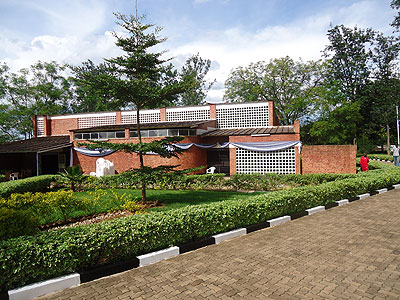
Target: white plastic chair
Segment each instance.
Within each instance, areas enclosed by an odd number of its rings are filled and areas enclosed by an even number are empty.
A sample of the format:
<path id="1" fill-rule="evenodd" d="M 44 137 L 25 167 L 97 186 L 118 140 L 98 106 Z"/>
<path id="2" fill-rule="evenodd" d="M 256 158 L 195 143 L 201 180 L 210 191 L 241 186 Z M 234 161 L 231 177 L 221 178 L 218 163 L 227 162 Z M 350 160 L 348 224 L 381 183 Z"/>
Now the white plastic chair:
<path id="1" fill-rule="evenodd" d="M 10 173 L 10 180 L 18 180 L 19 174 L 19 172 L 14 172 Z"/>
<path id="2" fill-rule="evenodd" d="M 214 174 L 214 173 L 216 169 L 216 167 L 211 167 L 207 169 L 206 170 L 206 174 Z"/>

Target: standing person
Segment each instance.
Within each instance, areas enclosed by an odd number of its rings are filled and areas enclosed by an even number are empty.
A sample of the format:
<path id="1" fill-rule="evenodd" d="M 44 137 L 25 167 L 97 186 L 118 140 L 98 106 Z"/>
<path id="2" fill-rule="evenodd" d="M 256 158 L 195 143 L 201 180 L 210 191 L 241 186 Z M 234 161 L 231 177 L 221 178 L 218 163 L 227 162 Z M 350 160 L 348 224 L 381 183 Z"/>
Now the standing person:
<path id="1" fill-rule="evenodd" d="M 399 145 L 395 146 L 394 146 L 393 150 L 393 154 L 394 164 L 395 166 L 399 166 Z"/>
<path id="2" fill-rule="evenodd" d="M 364 154 L 360 159 L 360 163 L 362 171 L 368 171 L 368 167 L 369 159 L 366 154 L 365 152 Z"/>

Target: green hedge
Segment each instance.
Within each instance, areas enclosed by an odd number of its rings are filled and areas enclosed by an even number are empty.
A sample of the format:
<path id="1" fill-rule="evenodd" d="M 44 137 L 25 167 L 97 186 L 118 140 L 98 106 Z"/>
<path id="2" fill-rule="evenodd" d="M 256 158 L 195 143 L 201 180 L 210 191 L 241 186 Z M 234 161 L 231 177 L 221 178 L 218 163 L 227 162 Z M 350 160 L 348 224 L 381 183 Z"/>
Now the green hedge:
<path id="1" fill-rule="evenodd" d="M 377 159 L 389 161 L 393 162 L 394 161 L 393 156 L 385 154 L 370 154 L 367 156 L 371 159 Z"/>
<path id="2" fill-rule="evenodd" d="M 0 183 L 0 197 L 8 197 L 14 193 L 37 192 L 43 192 L 49 189 L 51 183 L 59 179 L 59 175 L 43 175 L 37 176 L 18 180 L 14 180 Z"/>
<path id="3" fill-rule="evenodd" d="M 223 189 L 246 190 L 269 191 L 278 189 L 285 185 L 293 187 L 314 184 L 320 184 L 326 182 L 348 178 L 356 176 L 353 174 L 308 174 L 304 175 L 296 174 L 291 174 L 283 175 L 272 173 L 266 174 L 236 174 L 227 179 L 225 174 L 182 175 L 178 176 L 165 177 L 158 181 L 148 182 L 148 188 L 157 189 L 203 189 L 218 190 Z M 89 177 L 85 184 L 87 188 L 131 188 L 136 189 L 140 187 L 140 183 L 137 177 L 127 172 L 117 175 L 98 177 Z"/>
<path id="4" fill-rule="evenodd" d="M 166 212 L 138 215 L 90 225 L 44 232 L 34 236 L 21 237 L 0 242 L 0 290 L 4 291 L 31 283 L 51 278 L 101 264 L 124 260 L 135 256 L 233 229 L 263 222 L 275 217 L 300 211 L 316 206 L 351 197 L 400 182 L 400 171 L 390 165 L 384 169 L 365 172 L 351 178 L 333 181 L 314 186 L 304 187 L 267 193 L 255 196 L 245 200 L 225 201 L 208 205 L 192 206 Z"/>

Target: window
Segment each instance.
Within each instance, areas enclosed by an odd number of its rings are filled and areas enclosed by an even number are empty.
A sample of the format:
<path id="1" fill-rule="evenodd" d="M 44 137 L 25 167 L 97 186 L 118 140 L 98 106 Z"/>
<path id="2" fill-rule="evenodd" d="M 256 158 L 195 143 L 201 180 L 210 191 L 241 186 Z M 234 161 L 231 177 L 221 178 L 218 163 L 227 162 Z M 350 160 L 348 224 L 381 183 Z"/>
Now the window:
<path id="1" fill-rule="evenodd" d="M 175 136 L 196 136 L 196 130 L 194 129 L 151 129 L 149 130 L 142 130 L 141 133 L 142 137 L 156 137 Z M 138 137 L 137 132 L 136 130 L 131 130 L 130 133 L 130 137 Z"/>
<path id="2" fill-rule="evenodd" d="M 117 131 L 116 134 L 116 138 L 125 138 L 125 131 Z"/>
<path id="3" fill-rule="evenodd" d="M 125 138 L 125 132 L 123 131 L 119 131 L 115 132 L 100 132 L 82 133 L 78 133 L 74 134 L 74 138 L 77 140 L 83 139 L 86 140 L 108 139 L 119 138 Z"/>

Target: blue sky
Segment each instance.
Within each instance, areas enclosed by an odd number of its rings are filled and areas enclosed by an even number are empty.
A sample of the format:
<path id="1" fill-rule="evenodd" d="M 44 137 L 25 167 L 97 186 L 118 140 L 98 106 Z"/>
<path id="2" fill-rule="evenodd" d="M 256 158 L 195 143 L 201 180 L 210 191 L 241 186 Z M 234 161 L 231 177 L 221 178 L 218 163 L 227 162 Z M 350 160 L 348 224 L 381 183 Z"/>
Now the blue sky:
<path id="1" fill-rule="evenodd" d="M 212 60 L 212 69 L 209 73 L 209 79 L 217 79 L 217 83 L 210 92 L 208 100 L 215 102 L 221 101 L 225 81 L 233 68 L 262 60 L 266 61 L 287 55 L 295 59 L 300 57 L 304 60 L 319 59 L 322 51 L 327 43 L 326 33 L 330 25 L 343 24 L 347 26 L 371 27 L 387 34 L 392 34 L 391 22 L 395 13 L 390 7 L 390 0 L 149 0 L 138 0 L 139 14 L 146 14 L 148 22 L 163 26 L 162 35 L 169 38 L 161 47 L 169 50 L 168 55 L 175 57 L 174 63 L 179 66 L 192 54 L 200 53 L 201 56 Z M 14 72 L 39 60 L 46 61 L 54 60 L 60 63 L 79 64 L 89 58 L 99 63 L 103 58 L 113 57 L 119 53 L 110 31 L 119 30 L 112 12 L 117 11 L 128 14 L 135 14 L 135 0 L 0 0 L 0 61 L 6 62 Z"/>

